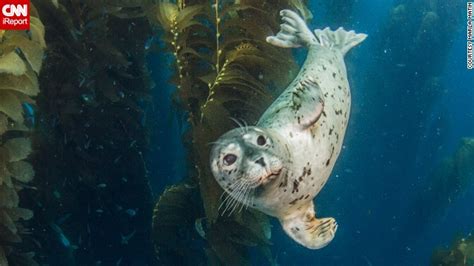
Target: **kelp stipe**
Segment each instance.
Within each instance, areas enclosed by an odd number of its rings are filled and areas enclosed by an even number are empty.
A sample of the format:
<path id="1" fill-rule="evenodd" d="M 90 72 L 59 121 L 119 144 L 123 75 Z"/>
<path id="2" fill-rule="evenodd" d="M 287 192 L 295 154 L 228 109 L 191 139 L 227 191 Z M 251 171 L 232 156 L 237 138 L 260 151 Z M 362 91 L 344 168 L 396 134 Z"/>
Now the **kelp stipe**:
<path id="1" fill-rule="evenodd" d="M 44 50 L 46 46 L 44 38 L 45 31 L 36 9 L 32 5 L 31 12 L 31 31 L 0 31 L 0 157 L 0 265 L 4 266 L 11 265 L 37 265 L 33 258 L 34 254 L 22 241 L 23 235 L 31 233 L 29 228 L 21 221 L 30 220 L 34 215 L 31 210 L 20 207 L 20 200 L 22 196 L 22 190 L 32 188 L 27 184 L 32 181 L 35 174 L 32 165 L 28 162 L 28 158 L 32 152 L 31 135 L 31 128 L 34 124 L 34 108 L 35 102 L 33 98 L 39 93 L 38 76 L 42 66 Z"/>
<path id="2" fill-rule="evenodd" d="M 220 215 L 218 210 L 223 192 L 213 178 L 208 165 L 209 161 L 210 143 L 223 133 L 236 125 L 231 121 L 231 117 L 253 124 L 272 100 L 289 82 L 296 73 L 295 64 L 290 51 L 273 47 L 265 42 L 266 37 L 278 32 L 279 20 L 278 14 L 281 9 L 288 8 L 305 11 L 304 4 L 300 1 L 242 1 L 180 1 L 176 3 L 162 1 L 149 11 L 149 19 L 158 23 L 162 31 L 162 38 L 168 49 L 175 57 L 175 74 L 171 81 L 177 86 L 176 102 L 188 115 L 191 128 L 185 138 L 188 147 L 192 168 L 189 172 L 193 183 L 198 188 L 205 212 L 196 217 L 196 228 L 207 243 L 205 251 L 210 264 L 249 264 L 248 247 L 259 247 L 271 261 L 269 249 L 270 241 L 270 231 L 268 218 L 259 212 L 248 210 L 236 213 L 229 217 Z M 200 201 L 189 202 L 188 208 L 196 208 Z M 166 218 L 155 215 L 155 224 Z M 157 202 L 156 210 L 160 210 L 163 200 Z M 178 188 L 169 188 L 162 197 Z"/>

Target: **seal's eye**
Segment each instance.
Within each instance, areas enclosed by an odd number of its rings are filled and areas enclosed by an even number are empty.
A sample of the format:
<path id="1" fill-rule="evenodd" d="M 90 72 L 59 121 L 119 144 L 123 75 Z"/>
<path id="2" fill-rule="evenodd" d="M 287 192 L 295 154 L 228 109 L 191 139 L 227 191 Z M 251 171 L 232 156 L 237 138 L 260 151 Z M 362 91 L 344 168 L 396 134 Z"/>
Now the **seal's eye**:
<path id="1" fill-rule="evenodd" d="M 229 166 L 235 163 L 237 159 L 237 156 L 233 154 L 228 154 L 224 156 L 223 160 L 225 165 Z"/>
<path id="2" fill-rule="evenodd" d="M 257 140 L 257 144 L 261 146 L 265 145 L 266 143 L 266 138 L 264 136 L 260 135 L 261 136 L 258 136 Z"/>

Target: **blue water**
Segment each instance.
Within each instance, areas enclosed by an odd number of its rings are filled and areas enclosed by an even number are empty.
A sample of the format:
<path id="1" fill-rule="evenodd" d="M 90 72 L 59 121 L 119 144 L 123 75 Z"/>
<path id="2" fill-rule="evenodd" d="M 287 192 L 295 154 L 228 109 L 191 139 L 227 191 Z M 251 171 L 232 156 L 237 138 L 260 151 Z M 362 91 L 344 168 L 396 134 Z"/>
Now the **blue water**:
<path id="1" fill-rule="evenodd" d="M 323 249 L 315 251 L 306 249 L 298 245 L 283 233 L 278 223 L 274 221 L 272 242 L 275 256 L 280 265 L 427 265 L 435 248 L 448 245 L 456 235 L 466 235 L 474 229 L 474 186 L 465 189 L 465 193 L 456 196 L 450 203 L 443 207 L 429 220 L 425 220 L 412 210 L 427 208 L 435 209 L 439 202 L 431 202 L 432 206 L 416 206 L 415 198 L 426 189 L 430 175 L 443 159 L 454 154 L 462 137 L 474 137 L 474 72 L 466 69 L 464 4 L 449 11 L 458 13 L 461 18 L 445 41 L 451 43 L 442 52 L 446 54 L 445 59 L 437 62 L 439 87 L 443 90 L 432 95 L 416 94 L 419 87 L 416 72 L 421 69 L 434 67 L 420 57 L 401 62 L 394 51 L 401 50 L 395 42 L 388 42 L 385 46 L 381 44 L 387 33 L 384 29 L 388 22 L 391 10 L 401 1 L 381 1 L 357 0 L 354 5 L 351 17 L 343 27 L 368 34 L 368 38 L 363 44 L 351 51 L 346 59 L 353 98 L 352 114 L 344 144 L 344 148 L 328 183 L 315 201 L 318 216 L 334 216 L 340 225 L 335 238 L 330 245 Z M 155 194 L 159 195 L 166 185 L 175 183 L 186 175 L 186 152 L 181 140 L 186 127 L 185 116 L 173 109 L 170 100 L 174 87 L 160 85 L 160 89 L 155 91 L 154 96 L 161 100 L 155 104 L 156 126 L 159 130 L 154 134 L 153 171 L 160 174 L 160 180 L 151 180 Z M 157 84 L 165 84 L 171 74 L 168 67 L 171 58 L 163 53 L 149 58 L 153 78 Z M 322 0 L 313 0 L 310 4 L 314 17 L 311 23 L 313 27 L 338 26 L 329 22 Z M 411 10 L 411 16 L 423 14 L 423 8 L 430 1 L 417 1 L 419 10 Z M 426 47 L 434 58 L 438 55 L 438 47 Z M 406 24 L 404 30 L 409 31 L 411 24 Z"/>

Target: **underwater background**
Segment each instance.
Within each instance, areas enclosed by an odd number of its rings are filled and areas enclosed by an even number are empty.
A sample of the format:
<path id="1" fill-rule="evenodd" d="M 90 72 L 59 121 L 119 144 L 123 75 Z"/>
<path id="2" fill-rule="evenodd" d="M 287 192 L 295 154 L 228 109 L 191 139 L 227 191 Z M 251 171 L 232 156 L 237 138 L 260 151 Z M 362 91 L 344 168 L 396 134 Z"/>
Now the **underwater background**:
<path id="1" fill-rule="evenodd" d="M 0 265 L 417 265 L 474 265 L 474 146 L 474 71 L 466 69 L 466 1 L 416 0 L 242 0 L 230 1 L 177 0 L 31 0 L 31 31 L 1 31 L 0 56 Z M 312 28 L 340 27 L 369 35 L 367 39 L 348 53 L 345 59 L 352 96 L 352 112 L 342 151 L 328 182 L 316 199 L 317 215 L 334 217 L 339 225 L 335 239 L 324 249 L 308 250 L 286 236 L 277 220 L 252 210 L 245 210 L 227 217 L 218 214 L 222 191 L 213 179 L 208 167 L 210 143 L 235 126 L 229 116 L 252 124 L 296 75 L 306 55 L 304 49 L 292 51 L 272 47 L 264 42 L 265 37 L 277 33 L 280 22 L 278 12 L 285 7 L 298 11 Z"/>

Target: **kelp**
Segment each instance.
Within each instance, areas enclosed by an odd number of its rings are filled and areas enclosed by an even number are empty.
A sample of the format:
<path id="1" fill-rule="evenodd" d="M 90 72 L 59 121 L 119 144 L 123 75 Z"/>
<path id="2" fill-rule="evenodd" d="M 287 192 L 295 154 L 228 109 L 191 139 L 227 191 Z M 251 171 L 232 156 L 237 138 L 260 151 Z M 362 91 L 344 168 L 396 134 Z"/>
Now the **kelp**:
<path id="1" fill-rule="evenodd" d="M 412 216 L 410 220 L 416 220 L 418 224 L 428 223 L 440 216 L 450 203 L 462 196 L 474 183 L 474 138 L 463 138 L 460 142 L 456 151 L 450 156 L 441 161 L 435 168 L 429 176 L 427 184 L 424 185 L 424 189 L 415 198 L 410 208 L 405 211 Z M 407 228 L 412 224 L 408 220 L 404 227 Z M 436 204 L 431 203 L 436 202 Z"/>
<path id="2" fill-rule="evenodd" d="M 144 15 L 122 18 L 124 14 L 135 10 L 138 1 L 114 1 L 70 0 L 48 1 L 38 0 L 33 2 L 37 7 L 45 25 L 48 48 L 39 83 L 43 89 L 38 97 L 38 114 L 35 138 L 35 155 L 32 160 L 36 171 L 35 185 L 38 189 L 29 194 L 28 204 L 35 212 L 33 236 L 37 243 L 38 260 L 41 264 L 60 265 L 94 265 L 98 263 L 130 265 L 151 265 L 154 258 L 150 239 L 152 203 L 145 160 L 148 144 L 147 122 L 145 112 L 149 102 L 150 83 L 145 61 L 145 41 L 151 37 L 150 25 Z"/>
<path id="3" fill-rule="evenodd" d="M 200 236 L 200 230 L 195 230 L 196 226 L 196 218 L 202 214 L 202 208 L 197 203 L 201 202 L 199 195 L 199 188 L 190 180 L 188 180 L 169 187 L 162 193 L 155 206 L 153 213 L 153 232 L 152 237 L 154 241 L 154 245 L 155 251 L 161 265 L 170 265 L 174 264 L 185 265 L 204 265 L 206 261 L 204 252 L 201 247 L 203 241 Z"/>
<path id="4" fill-rule="evenodd" d="M 27 31 L 1 31 L 0 42 L 0 265 L 4 266 L 13 265 L 37 265 L 34 259 L 34 253 L 28 251 L 23 241 L 23 235 L 31 233 L 29 227 L 24 225 L 24 221 L 30 220 L 33 216 L 33 212 L 29 209 L 21 207 L 22 190 L 29 187 L 28 183 L 32 181 L 35 173 L 32 166 L 28 160 L 32 151 L 31 126 L 23 109 L 31 108 L 34 103 L 33 99 L 39 92 L 38 75 L 41 69 L 44 51 L 46 44 L 44 39 L 45 29 L 33 5 L 31 12 L 31 29 Z"/>
<path id="5" fill-rule="evenodd" d="M 457 150 L 453 155 L 443 160 L 437 168 L 433 172 L 430 178 L 430 183 L 427 190 L 420 194 L 420 203 L 425 205 L 424 209 L 426 209 L 420 213 L 426 214 L 425 217 L 430 218 L 449 203 L 462 195 L 474 182 L 474 138 L 463 138 L 460 142 Z M 435 199 L 440 202 L 438 203 L 435 209 L 425 208 L 432 205 L 427 204 Z"/>
<path id="6" fill-rule="evenodd" d="M 166 45 L 167 50 L 175 56 L 175 74 L 171 80 L 177 89 L 175 101 L 178 106 L 187 113 L 191 128 L 185 137 L 191 163 L 190 176 L 198 186 L 204 213 L 195 217 L 198 230 L 207 243 L 205 250 L 210 264 L 249 264 L 248 247 L 259 247 L 269 259 L 270 235 L 269 219 L 257 211 L 246 209 L 229 217 L 221 216 L 218 209 L 223 191 L 215 181 L 208 166 L 209 162 L 210 143 L 222 134 L 236 125 L 232 124 L 230 117 L 243 120 L 250 124 L 254 124 L 265 109 L 289 82 L 296 73 L 295 64 L 291 51 L 274 47 L 265 42 L 265 38 L 277 32 L 279 25 L 279 10 L 286 8 L 305 11 L 302 1 L 251 1 L 241 0 L 239 1 L 214 1 L 210 4 L 206 1 L 179 1 L 175 3 L 168 1 L 162 1 L 149 9 L 148 16 L 150 20 L 160 26 L 162 39 Z M 155 221 L 167 218 L 156 216 Z"/>
<path id="7" fill-rule="evenodd" d="M 434 251 L 431 260 L 431 265 L 436 266 L 461 266 L 474 265 L 474 237 L 471 233 L 465 238 L 459 238 L 454 241 L 450 248 L 440 248 Z"/>

